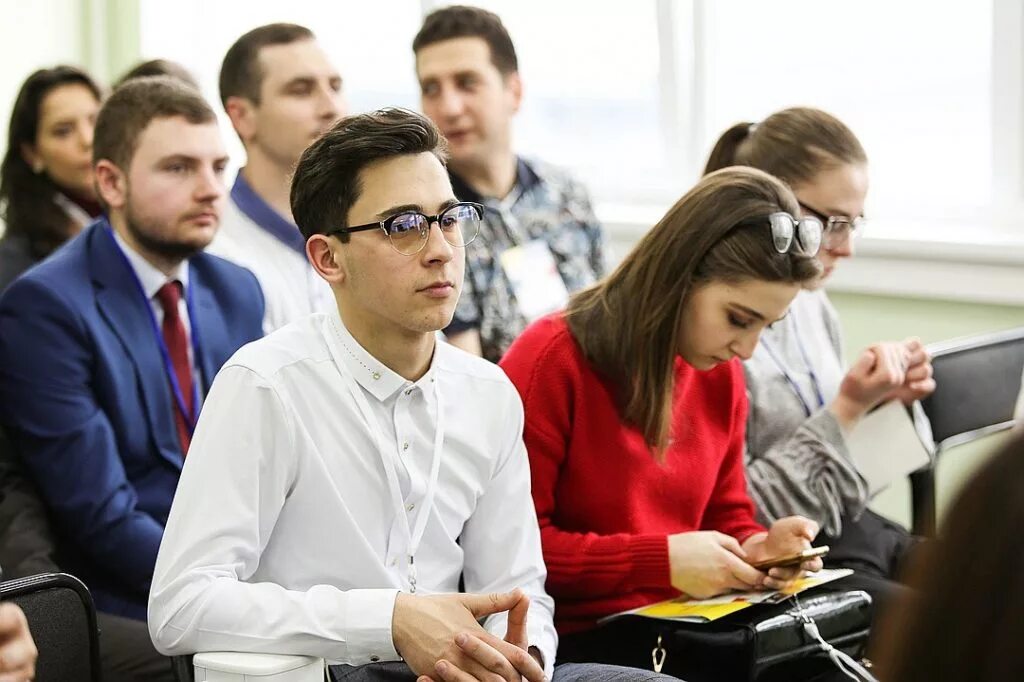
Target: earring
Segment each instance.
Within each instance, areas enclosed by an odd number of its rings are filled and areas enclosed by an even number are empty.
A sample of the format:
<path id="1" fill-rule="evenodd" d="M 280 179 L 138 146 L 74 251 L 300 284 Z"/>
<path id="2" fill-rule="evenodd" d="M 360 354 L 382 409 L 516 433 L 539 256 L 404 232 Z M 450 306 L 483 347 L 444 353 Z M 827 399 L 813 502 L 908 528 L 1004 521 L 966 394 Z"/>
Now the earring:
<path id="1" fill-rule="evenodd" d="M 45 169 L 44 165 L 42 161 L 38 159 L 32 163 L 32 171 L 37 175 L 42 173 Z"/>

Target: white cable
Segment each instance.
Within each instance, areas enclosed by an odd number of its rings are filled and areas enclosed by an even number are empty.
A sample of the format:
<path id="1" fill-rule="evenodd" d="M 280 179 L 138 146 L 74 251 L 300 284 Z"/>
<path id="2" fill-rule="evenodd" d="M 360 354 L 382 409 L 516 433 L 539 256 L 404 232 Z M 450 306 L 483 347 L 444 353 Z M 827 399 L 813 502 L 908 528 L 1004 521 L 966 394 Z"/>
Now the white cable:
<path id="1" fill-rule="evenodd" d="M 867 669 L 843 651 L 837 649 L 822 637 L 815 621 L 809 616 L 800 603 L 796 594 L 793 595 L 797 613 L 803 622 L 803 628 L 805 633 L 818 643 L 819 647 L 825 652 L 833 663 L 846 677 L 857 682 L 880 682 Z"/>

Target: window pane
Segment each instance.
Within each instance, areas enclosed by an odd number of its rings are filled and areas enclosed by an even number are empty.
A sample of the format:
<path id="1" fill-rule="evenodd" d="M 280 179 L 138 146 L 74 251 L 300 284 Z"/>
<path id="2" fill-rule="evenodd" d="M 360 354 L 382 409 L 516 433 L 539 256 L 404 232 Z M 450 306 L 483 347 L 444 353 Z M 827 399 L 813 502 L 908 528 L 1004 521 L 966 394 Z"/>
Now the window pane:
<path id="1" fill-rule="evenodd" d="M 822 2 L 818 0 L 733 0 L 707 3 L 706 45 L 708 53 L 708 129 L 704 131 L 708 151 L 719 133 L 735 122 L 759 119 L 779 109 L 795 105 L 815 106 L 835 114 L 853 129 L 866 148 L 871 165 L 870 214 L 883 218 L 961 220 L 992 203 L 991 99 L 992 11 L 991 2 L 943 2 L 866 0 L 852 3 Z"/>
<path id="2" fill-rule="evenodd" d="M 632 199 L 649 200 L 677 190 L 680 180 L 670 163 L 663 142 L 658 93 L 659 53 L 654 0 L 639 0 L 628 3 L 596 3 L 586 0 L 484 0 L 473 3 L 500 14 L 515 43 L 524 85 L 523 106 L 515 121 L 516 150 L 573 169 L 598 197 L 616 200 Z"/>

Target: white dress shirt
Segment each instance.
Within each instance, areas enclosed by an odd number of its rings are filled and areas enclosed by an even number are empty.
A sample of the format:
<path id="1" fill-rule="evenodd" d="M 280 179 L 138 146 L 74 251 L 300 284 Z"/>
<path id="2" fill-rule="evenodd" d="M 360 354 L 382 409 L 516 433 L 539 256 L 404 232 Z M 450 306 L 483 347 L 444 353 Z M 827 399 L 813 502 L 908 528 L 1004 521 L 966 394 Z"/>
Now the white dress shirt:
<path id="1" fill-rule="evenodd" d="M 201 398 L 203 382 L 196 369 L 192 339 L 192 328 L 187 303 L 187 294 L 189 283 L 189 268 L 188 261 L 184 260 L 168 275 L 162 272 L 129 246 L 116 232 L 112 230 L 115 241 L 136 275 L 150 306 L 158 330 L 162 330 L 164 314 L 163 306 L 157 298 L 158 291 L 169 282 L 177 281 L 181 284 L 182 294 L 178 303 L 179 315 L 186 333 L 188 360 L 194 383 Z"/>
<path id="2" fill-rule="evenodd" d="M 328 312 L 335 304 L 329 285 L 316 274 L 305 255 L 288 246 L 245 214 L 233 200 L 228 200 L 222 214 L 218 233 L 206 252 L 216 255 L 248 269 L 255 275 L 263 291 L 265 302 L 264 331 L 268 333 L 315 312 Z"/>
<path id="3" fill-rule="evenodd" d="M 149 602 L 149 629 L 158 650 L 169 655 L 216 650 L 305 654 L 352 665 L 399 659 L 392 641 L 392 614 L 397 591 L 409 591 L 408 537 L 395 509 L 404 509 L 411 527 L 424 505 L 434 444 L 437 407 L 434 382 L 439 382 L 445 424 L 441 463 L 432 505 L 415 561 L 418 593 L 455 593 L 463 575 L 467 592 L 492 593 L 521 587 L 531 600 L 528 622 L 529 643 L 541 651 L 550 677 L 557 645 L 536 517 L 530 493 L 529 467 L 522 439 L 523 409 L 517 391 L 497 366 L 439 342 L 430 368 L 420 380 L 412 383 L 388 369 L 355 342 L 336 312 L 309 316 L 239 350 L 218 374 L 195 432 L 157 560 Z M 382 454 L 396 463 L 402 502 L 391 498 Z M 506 613 L 487 618 L 485 627 L 500 638 L 505 636 Z M 365 421 L 352 391 L 359 391 L 372 413 L 373 426 Z M 385 454 L 377 450 L 375 431 L 384 443 Z"/>

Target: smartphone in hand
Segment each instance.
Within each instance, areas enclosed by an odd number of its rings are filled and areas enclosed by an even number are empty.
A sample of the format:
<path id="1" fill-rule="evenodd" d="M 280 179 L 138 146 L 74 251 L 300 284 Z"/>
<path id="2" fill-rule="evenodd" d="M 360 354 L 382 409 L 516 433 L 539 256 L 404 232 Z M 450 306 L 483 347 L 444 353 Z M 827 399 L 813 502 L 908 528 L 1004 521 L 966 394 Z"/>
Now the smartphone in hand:
<path id="1" fill-rule="evenodd" d="M 825 556 L 829 551 L 829 546 L 821 546 L 807 549 L 797 553 L 781 556 L 751 564 L 754 568 L 762 571 L 766 571 L 772 568 L 782 567 L 785 568 L 798 566 L 804 562 L 811 559 Z"/>

